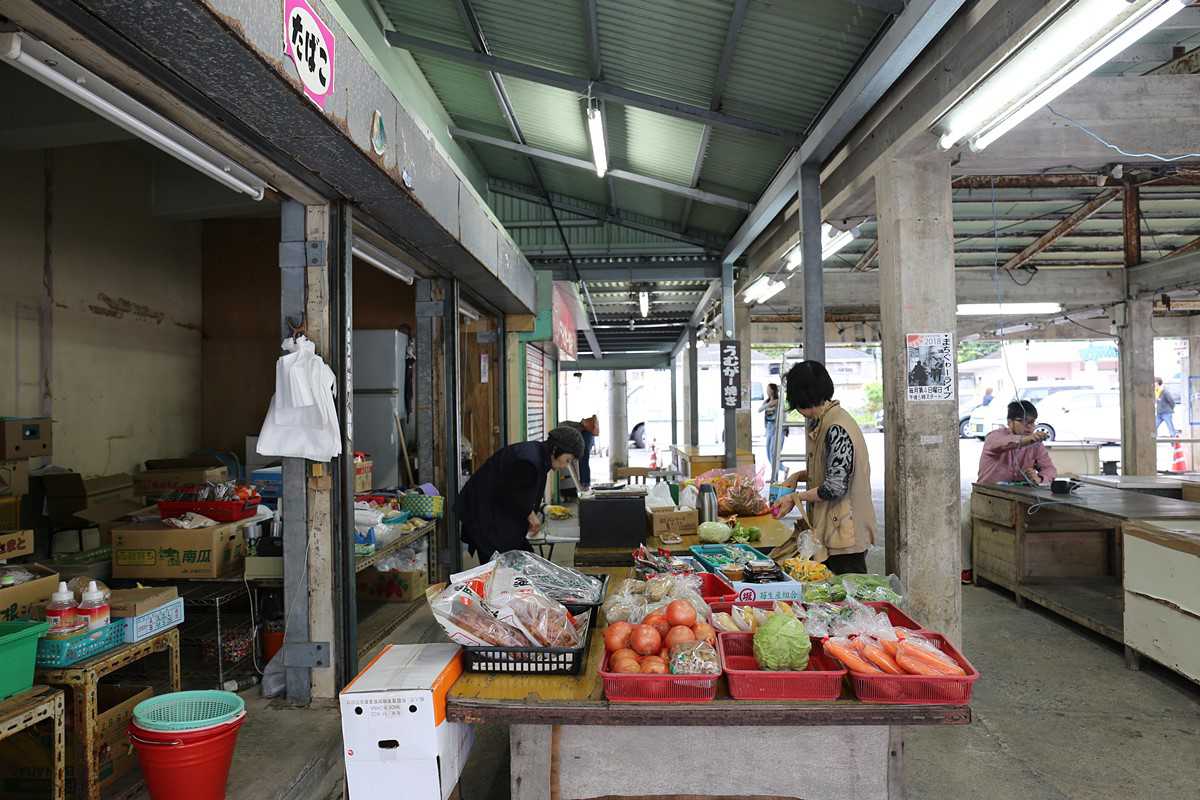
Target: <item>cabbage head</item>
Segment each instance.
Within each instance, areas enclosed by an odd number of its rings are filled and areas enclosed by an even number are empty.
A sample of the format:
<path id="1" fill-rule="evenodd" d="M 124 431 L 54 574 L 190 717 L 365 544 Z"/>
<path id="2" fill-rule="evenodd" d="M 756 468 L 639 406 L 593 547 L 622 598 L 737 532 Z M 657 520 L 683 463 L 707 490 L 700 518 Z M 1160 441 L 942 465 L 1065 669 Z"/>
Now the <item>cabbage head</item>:
<path id="1" fill-rule="evenodd" d="M 753 637 L 753 651 L 760 668 L 764 670 L 775 670 L 802 671 L 807 668 L 811 649 L 811 642 L 803 622 L 789 614 L 772 613 L 758 628 Z"/>
<path id="2" fill-rule="evenodd" d="M 698 535 L 700 543 L 718 544 L 727 542 L 730 538 L 733 532 L 731 528 L 725 523 L 711 521 L 700 524 L 698 528 Z"/>

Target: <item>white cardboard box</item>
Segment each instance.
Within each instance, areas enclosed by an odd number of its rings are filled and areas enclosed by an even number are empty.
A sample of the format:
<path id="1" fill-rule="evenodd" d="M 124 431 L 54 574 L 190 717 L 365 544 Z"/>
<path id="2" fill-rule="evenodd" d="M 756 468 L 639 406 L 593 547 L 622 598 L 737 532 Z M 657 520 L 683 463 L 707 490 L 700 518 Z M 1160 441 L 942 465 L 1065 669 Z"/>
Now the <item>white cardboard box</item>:
<path id="1" fill-rule="evenodd" d="M 347 785 L 350 800 L 447 800 L 457 784 L 474 741 L 473 727 L 446 720 L 446 693 L 463 671 L 461 646 L 451 644 L 389 645 L 341 692 L 340 700 Z"/>

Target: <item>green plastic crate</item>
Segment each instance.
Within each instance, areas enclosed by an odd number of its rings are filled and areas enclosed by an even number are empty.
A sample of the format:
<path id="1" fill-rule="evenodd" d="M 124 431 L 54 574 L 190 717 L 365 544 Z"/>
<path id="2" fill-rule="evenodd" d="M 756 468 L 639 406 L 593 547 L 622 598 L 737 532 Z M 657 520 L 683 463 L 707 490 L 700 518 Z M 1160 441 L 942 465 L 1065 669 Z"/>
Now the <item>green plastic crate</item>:
<path id="1" fill-rule="evenodd" d="M 33 684 L 34 671 L 38 640 L 49 628 L 49 623 L 44 621 L 19 620 L 8 622 L 0 622 L 0 700 L 30 688 Z"/>
<path id="2" fill-rule="evenodd" d="M 66 639 L 43 639 L 38 642 L 36 661 L 38 667 L 51 668 L 66 667 L 100 654 L 124 644 L 126 625 L 126 618 L 119 618 L 96 630 L 84 632 Z"/>

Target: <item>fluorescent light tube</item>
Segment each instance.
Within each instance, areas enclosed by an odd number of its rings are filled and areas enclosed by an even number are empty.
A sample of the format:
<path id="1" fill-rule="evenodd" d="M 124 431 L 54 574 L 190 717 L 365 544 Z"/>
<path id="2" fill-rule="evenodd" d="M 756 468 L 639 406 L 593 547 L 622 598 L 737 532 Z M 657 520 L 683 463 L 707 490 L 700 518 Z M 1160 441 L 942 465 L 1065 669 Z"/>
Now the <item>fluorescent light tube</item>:
<path id="1" fill-rule="evenodd" d="M 743 292 L 744 304 L 752 305 L 765 302 L 781 292 L 786 287 L 786 282 L 773 280 L 770 276 L 762 275 L 749 285 Z"/>
<path id="2" fill-rule="evenodd" d="M 857 235 L 856 228 L 845 230 L 840 230 L 827 223 L 822 223 L 822 261 L 830 258 L 855 239 Z M 787 271 L 793 271 L 803 264 L 802 244 L 797 244 L 789 253 L 787 259 Z"/>
<path id="3" fill-rule="evenodd" d="M 410 285 L 414 283 L 415 273 L 413 269 L 396 258 L 370 243 L 356 236 L 351 246 L 353 256 Z"/>
<path id="4" fill-rule="evenodd" d="M 1029 302 L 1025 303 L 1007 303 L 957 304 L 957 316 L 996 316 L 1050 314 L 1062 312 L 1063 308 L 1060 303 L 1050 302 Z"/>
<path id="5" fill-rule="evenodd" d="M 1066 91 L 1096 69 L 1183 8 L 1184 0 L 1078 0 L 1026 41 L 1022 47 L 967 93 L 935 126 L 941 147 L 948 149 L 967 138 L 972 149 L 981 150 Z"/>
<path id="6" fill-rule="evenodd" d="M 261 201 L 267 184 L 185 130 L 42 42 L 23 34 L 0 34 L 0 60 L 7 60 L 12 66 L 43 84 L 73 100 L 103 118 L 233 190 Z"/>
<path id="7" fill-rule="evenodd" d="M 599 106 L 590 106 L 587 111 L 587 124 L 594 164 L 597 176 L 603 178 L 608 170 L 608 160 L 604 132 L 604 121 Z"/>
<path id="8" fill-rule="evenodd" d="M 647 318 L 650 307 L 650 299 L 648 291 L 640 291 L 638 294 L 638 298 L 640 313 L 643 318 Z"/>

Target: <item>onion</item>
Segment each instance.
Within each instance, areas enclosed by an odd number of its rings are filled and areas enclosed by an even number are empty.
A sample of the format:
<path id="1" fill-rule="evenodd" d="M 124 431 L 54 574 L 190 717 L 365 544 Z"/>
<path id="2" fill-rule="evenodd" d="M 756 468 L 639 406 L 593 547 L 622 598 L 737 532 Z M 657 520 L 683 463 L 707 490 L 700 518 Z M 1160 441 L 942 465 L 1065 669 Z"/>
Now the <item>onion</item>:
<path id="1" fill-rule="evenodd" d="M 611 624 L 604 630 L 605 647 L 608 652 L 614 652 L 621 649 L 629 647 L 629 641 L 631 632 L 633 627 L 629 622 L 619 621 Z"/>
<path id="2" fill-rule="evenodd" d="M 662 643 L 661 636 L 655 628 L 645 624 L 641 624 L 633 627 L 630 637 L 631 648 L 641 655 L 649 655 L 657 652 L 661 649 Z"/>
<path id="3" fill-rule="evenodd" d="M 673 600 L 666 608 L 666 618 L 671 626 L 683 626 L 689 628 L 695 624 L 697 616 L 695 608 L 688 602 L 684 600 Z"/>

